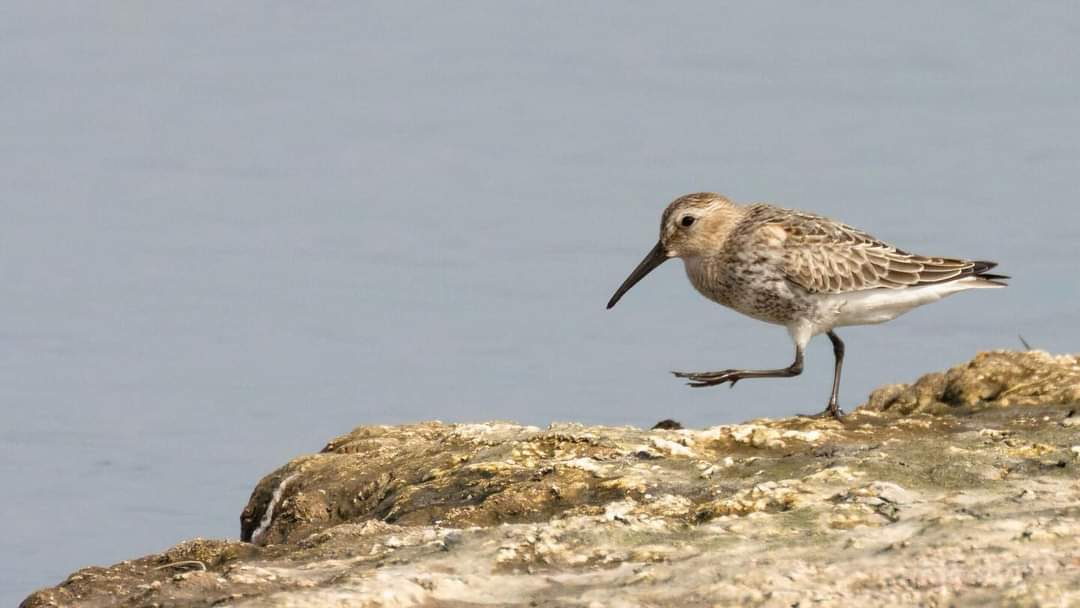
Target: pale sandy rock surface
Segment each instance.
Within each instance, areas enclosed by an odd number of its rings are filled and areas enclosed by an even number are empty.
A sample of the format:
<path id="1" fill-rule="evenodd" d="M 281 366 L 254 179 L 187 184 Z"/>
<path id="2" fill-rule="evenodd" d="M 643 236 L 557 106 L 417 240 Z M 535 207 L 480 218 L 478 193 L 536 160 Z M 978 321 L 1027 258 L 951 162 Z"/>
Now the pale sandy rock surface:
<path id="1" fill-rule="evenodd" d="M 795 418 L 691 430 L 653 430 L 556 424 L 544 429 L 505 423 L 361 427 L 332 441 L 318 454 L 299 457 L 260 481 L 242 515 L 242 537 L 254 542 L 195 540 L 154 555 L 106 567 L 81 569 L 58 586 L 29 596 L 23 606 L 598 606 L 813 606 L 817 605 L 1080 606 L 1080 427 L 1078 358 L 1037 353 L 984 353 L 966 365 L 904 385 L 884 387 L 843 422 Z"/>

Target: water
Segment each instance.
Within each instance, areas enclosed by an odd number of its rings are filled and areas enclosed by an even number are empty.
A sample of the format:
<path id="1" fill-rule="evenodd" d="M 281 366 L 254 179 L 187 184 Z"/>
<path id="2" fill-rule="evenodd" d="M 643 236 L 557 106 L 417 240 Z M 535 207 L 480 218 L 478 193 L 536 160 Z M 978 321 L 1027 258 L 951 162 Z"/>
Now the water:
<path id="1" fill-rule="evenodd" d="M 743 201 L 767 200 L 833 215 L 917 252 L 995 259 L 1016 278 L 1009 290 L 963 294 L 880 327 L 843 330 L 849 353 L 842 396 L 850 407 L 882 383 L 901 381 L 965 360 L 978 350 L 1019 346 L 1017 334 L 1050 351 L 1077 351 L 1080 322 L 1075 265 L 1080 174 L 1080 12 L 1070 4 L 875 7 L 740 3 L 724 6 L 486 4 L 68 3 L 25 2 L 0 7 L 0 183 L 2 187 L 0 345 L 0 484 L 0 604 L 7 605 L 77 568 L 155 552 L 187 537 L 237 537 L 239 513 L 258 477 L 358 424 L 499 419 L 647 425 L 667 416 L 698 426 L 821 409 L 833 365 L 828 341 L 815 340 L 802 378 L 740 383 L 737 389 L 689 390 L 666 371 L 787 365 L 793 353 L 785 331 L 744 319 L 695 295 L 676 264 L 665 265 L 608 312 L 607 297 L 655 241 L 660 210 L 675 195 L 709 188 Z"/>

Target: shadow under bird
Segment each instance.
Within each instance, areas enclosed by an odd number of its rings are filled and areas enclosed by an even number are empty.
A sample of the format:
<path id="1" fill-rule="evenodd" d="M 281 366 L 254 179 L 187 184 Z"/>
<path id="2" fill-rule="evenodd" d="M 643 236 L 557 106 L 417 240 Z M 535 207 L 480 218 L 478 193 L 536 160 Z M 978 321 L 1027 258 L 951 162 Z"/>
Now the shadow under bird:
<path id="1" fill-rule="evenodd" d="M 827 407 L 819 416 L 842 417 L 837 398 L 845 347 L 833 328 L 845 326 L 883 323 L 919 306 L 968 289 L 1005 287 L 1007 276 L 988 273 L 997 263 L 911 254 L 855 228 L 815 214 L 763 204 L 739 205 L 716 193 L 696 193 L 680 197 L 668 205 L 662 216 L 659 241 L 616 291 L 606 306 L 610 310 L 632 286 L 669 258 L 682 258 L 690 282 L 704 297 L 756 319 L 786 327 L 795 345 L 795 361 L 786 368 L 761 370 L 730 369 L 711 372 L 672 372 L 694 387 L 714 386 L 749 378 L 792 377 L 802 373 L 805 347 L 813 336 L 825 333 L 832 343 L 835 357 L 833 384 Z"/>

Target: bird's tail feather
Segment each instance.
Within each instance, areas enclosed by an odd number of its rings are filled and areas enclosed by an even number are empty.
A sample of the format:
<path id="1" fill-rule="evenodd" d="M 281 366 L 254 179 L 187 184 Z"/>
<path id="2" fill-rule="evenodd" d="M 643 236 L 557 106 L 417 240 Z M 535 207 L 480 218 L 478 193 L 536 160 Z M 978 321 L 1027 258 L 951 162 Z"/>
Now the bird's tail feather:
<path id="1" fill-rule="evenodd" d="M 1009 275 L 994 274 L 987 272 L 999 265 L 995 262 L 989 261 L 974 261 L 973 273 L 975 278 L 995 286 L 999 286 L 1004 287 L 1008 285 L 1005 281 L 1011 278 Z"/>

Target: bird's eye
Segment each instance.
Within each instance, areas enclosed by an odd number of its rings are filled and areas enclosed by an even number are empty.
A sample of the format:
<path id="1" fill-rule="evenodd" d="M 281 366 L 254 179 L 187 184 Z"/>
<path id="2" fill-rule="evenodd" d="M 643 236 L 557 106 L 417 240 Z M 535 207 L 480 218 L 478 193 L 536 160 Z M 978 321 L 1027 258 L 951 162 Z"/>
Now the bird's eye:
<path id="1" fill-rule="evenodd" d="M 687 227 L 691 226 L 695 221 L 695 217 L 687 215 L 682 218 L 680 222 L 682 226 Z"/>

